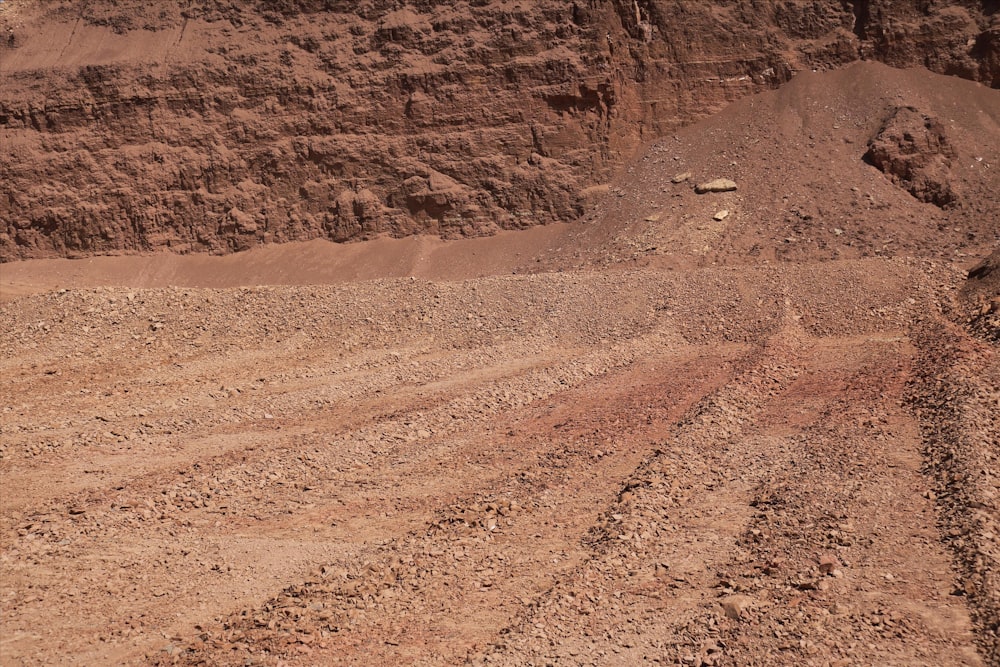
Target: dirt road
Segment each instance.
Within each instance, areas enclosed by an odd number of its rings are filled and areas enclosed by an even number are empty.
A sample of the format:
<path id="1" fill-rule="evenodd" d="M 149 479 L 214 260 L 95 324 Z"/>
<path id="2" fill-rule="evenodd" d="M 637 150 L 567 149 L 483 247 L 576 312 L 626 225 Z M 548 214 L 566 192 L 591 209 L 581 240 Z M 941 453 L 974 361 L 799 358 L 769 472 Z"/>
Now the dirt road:
<path id="1" fill-rule="evenodd" d="M 959 430 L 980 447 L 997 427 L 995 413 L 976 409 L 995 400 L 996 352 L 948 324 L 938 307 L 960 283 L 956 270 L 929 262 L 875 259 L 815 265 L 689 271 L 586 271 L 441 282 L 406 279 L 317 287 L 62 290 L 14 299 L 1 312 L 3 500 L 4 664 L 387 664 L 923 664 L 986 664 L 996 647 L 987 581 L 955 560 L 940 532 L 951 528 L 940 497 L 939 465 L 914 402 L 937 376 L 926 377 L 930 326 L 949 326 L 977 363 L 980 392 L 962 401 L 981 421 Z M 955 533 L 970 545 L 990 545 L 988 526 Z M 952 460 L 982 449 L 952 449 Z"/>

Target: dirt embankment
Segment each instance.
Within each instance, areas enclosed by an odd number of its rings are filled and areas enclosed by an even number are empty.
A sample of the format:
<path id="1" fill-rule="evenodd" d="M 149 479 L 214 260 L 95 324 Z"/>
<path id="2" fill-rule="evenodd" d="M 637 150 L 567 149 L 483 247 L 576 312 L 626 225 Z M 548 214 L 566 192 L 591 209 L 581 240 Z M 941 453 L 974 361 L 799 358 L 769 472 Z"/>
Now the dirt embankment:
<path id="1" fill-rule="evenodd" d="M 779 262 L 804 262 L 876 256 L 920 256 L 958 262 L 968 269 L 1000 244 L 1000 129 L 1000 90 L 916 68 L 901 71 L 878 63 L 855 63 L 832 72 L 800 74 L 781 88 L 739 100 L 713 116 L 651 143 L 611 184 L 608 197 L 568 230 L 563 249 L 544 254 L 547 267 L 605 265 L 626 261 L 639 265 L 670 268 Z M 721 178 L 732 181 L 733 190 L 699 195 L 697 185 Z"/>
<path id="2" fill-rule="evenodd" d="M 0 260 L 156 250 L 230 252 L 269 242 L 326 238 L 338 240 L 431 233 L 454 238 L 577 218 L 603 191 L 600 187 L 640 143 L 721 108 L 728 101 L 784 83 L 797 71 L 835 67 L 860 58 L 880 59 L 896 66 L 919 65 L 996 85 L 1000 63 L 1000 34 L 987 3 L 794 2 L 745 4 L 653 1 L 537 2 L 512 7 L 502 2 L 404 4 L 315 2 L 151 3 L 141 2 L 43 3 L 8 0 L 0 6 L 0 255 Z"/>

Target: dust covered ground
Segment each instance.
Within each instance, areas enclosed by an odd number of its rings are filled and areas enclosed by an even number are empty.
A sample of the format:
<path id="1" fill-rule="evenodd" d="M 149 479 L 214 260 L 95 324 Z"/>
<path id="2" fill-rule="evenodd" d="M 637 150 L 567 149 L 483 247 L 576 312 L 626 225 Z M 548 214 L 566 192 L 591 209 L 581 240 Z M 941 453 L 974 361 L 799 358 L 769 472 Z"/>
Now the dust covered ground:
<path id="1" fill-rule="evenodd" d="M 867 64 L 822 75 L 806 75 L 649 146 L 582 222 L 457 242 L 383 239 L 366 245 L 286 244 L 222 258 L 165 256 L 31 261 L 2 265 L 0 320 L 3 664 L 371 664 L 1000 665 L 999 413 L 998 91 L 923 73 Z M 735 191 L 697 195 L 693 184 L 732 177 Z"/>

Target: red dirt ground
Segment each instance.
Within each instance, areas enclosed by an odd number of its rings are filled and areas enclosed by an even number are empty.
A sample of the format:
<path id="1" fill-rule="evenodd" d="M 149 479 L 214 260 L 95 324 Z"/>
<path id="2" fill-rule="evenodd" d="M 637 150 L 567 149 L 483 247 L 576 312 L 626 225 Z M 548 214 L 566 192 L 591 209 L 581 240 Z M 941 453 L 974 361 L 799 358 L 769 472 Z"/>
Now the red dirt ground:
<path id="1" fill-rule="evenodd" d="M 367 664 L 1000 665 L 1000 372 L 996 273 L 972 270 L 1000 243 L 1000 93 L 975 83 L 867 63 L 834 72 L 801 75 L 779 90 L 751 97 L 653 144 L 611 185 L 604 203 L 579 222 L 462 241 L 381 239 L 365 245 L 287 244 L 224 257 L 159 255 L 20 262 L 2 265 L 0 324 L 3 630 L 3 664 Z M 870 143 L 897 141 L 887 127 L 902 106 L 942 131 L 948 148 L 917 135 L 896 157 L 918 156 L 909 173 L 883 172 L 864 160 Z M 944 209 L 913 196 L 943 182 L 959 199 Z M 695 182 L 733 178 L 736 191 L 696 195 Z"/>

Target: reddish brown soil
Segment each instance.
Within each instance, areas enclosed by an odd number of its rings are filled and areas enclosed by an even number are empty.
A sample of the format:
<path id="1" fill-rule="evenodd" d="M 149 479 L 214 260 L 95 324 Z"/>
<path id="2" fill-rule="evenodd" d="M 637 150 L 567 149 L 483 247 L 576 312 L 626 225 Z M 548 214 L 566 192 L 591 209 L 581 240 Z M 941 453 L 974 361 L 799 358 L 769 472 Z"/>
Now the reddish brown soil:
<path id="1" fill-rule="evenodd" d="M 574 272 L 456 282 L 380 281 L 343 286 L 239 289 L 63 290 L 13 300 L 4 308 L 4 656 L 24 663 L 205 662 L 212 664 L 368 662 L 458 663 L 468 659 L 506 663 L 684 661 L 689 655 L 723 664 L 814 660 L 890 664 L 978 664 L 975 627 L 961 590 L 986 597 L 991 569 L 956 569 L 937 526 L 935 472 L 906 388 L 921 376 L 922 331 L 946 325 L 936 311 L 942 283 L 957 284 L 956 272 L 910 261 L 873 259 L 779 268 Z M 996 415 L 980 411 L 979 422 L 939 421 L 972 440 L 959 457 L 977 452 Z M 963 527 L 961 538 L 988 549 L 991 540 Z M 994 353 L 980 345 L 981 362 L 996 371 Z M 985 603 L 976 609 L 988 625 L 996 609 Z"/>
<path id="2" fill-rule="evenodd" d="M 0 266 L 0 427 L 2 664 L 330 665 L 365 664 L 998 665 L 1000 613 L 1000 258 L 1000 93 L 975 82 L 867 63 L 832 72 L 796 75 L 786 87 L 746 99 L 648 146 L 607 188 L 606 198 L 580 221 L 457 241 L 383 238 L 366 244 L 292 243 L 221 257 L 168 254 L 17 261 Z M 694 183 L 733 178 L 736 191 L 696 195 Z M 864 158 L 875 144 L 885 151 L 884 172 Z M 919 196 L 945 184 L 953 202 Z"/>

